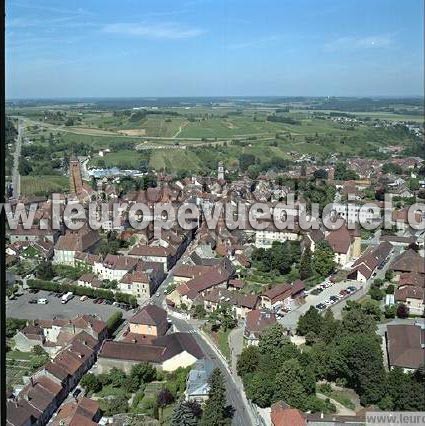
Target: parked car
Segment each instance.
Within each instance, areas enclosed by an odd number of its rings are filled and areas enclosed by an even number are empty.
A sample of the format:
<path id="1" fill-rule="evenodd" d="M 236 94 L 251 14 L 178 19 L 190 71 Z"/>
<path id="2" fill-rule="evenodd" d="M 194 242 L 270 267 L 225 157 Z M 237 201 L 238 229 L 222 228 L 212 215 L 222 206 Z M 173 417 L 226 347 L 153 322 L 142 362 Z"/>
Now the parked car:
<path id="1" fill-rule="evenodd" d="M 93 299 L 93 303 L 96 304 L 97 304 L 99 299 L 98 298 L 94 298 L 96 299 Z"/>
<path id="2" fill-rule="evenodd" d="M 76 398 L 77 398 L 80 393 L 81 395 L 81 389 L 77 388 L 77 390 L 76 388 L 72 394 L 73 397 Z"/>
<path id="3" fill-rule="evenodd" d="M 33 288 L 32 287 L 29 291 L 29 293 L 33 294 L 37 294 L 39 291 L 39 289 Z"/>
<path id="4" fill-rule="evenodd" d="M 329 297 L 329 299 L 334 302 L 338 301 L 339 300 L 337 296 L 333 295 Z"/>
<path id="5" fill-rule="evenodd" d="M 351 291 L 352 292 L 358 291 L 357 290 L 357 288 L 353 286 L 349 286 L 347 289 Z"/>
<path id="6" fill-rule="evenodd" d="M 105 300 L 105 302 L 104 303 L 108 305 L 112 305 L 113 303 L 113 302 L 109 300 Z"/>
<path id="7" fill-rule="evenodd" d="M 80 301 L 84 301 L 88 299 L 88 296 L 87 295 L 83 295 L 82 297 L 81 295 Z"/>
<path id="8" fill-rule="evenodd" d="M 32 299 L 28 301 L 28 303 L 33 304 L 37 304 L 38 303 L 37 299 Z"/>

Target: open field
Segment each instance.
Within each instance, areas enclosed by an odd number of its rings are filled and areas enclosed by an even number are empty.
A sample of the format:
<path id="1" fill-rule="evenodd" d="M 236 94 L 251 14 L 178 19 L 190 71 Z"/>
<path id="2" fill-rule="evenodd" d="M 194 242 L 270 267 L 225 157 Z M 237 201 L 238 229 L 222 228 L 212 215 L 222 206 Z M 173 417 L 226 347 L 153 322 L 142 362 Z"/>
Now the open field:
<path id="1" fill-rule="evenodd" d="M 62 192 L 69 189 L 69 181 L 68 177 L 62 176 L 21 176 L 21 191 L 22 195 L 26 196 L 43 194 L 45 193 Z"/>
<path id="2" fill-rule="evenodd" d="M 57 111 L 51 106 L 45 111 L 38 106 L 12 109 L 13 113 L 25 117 L 26 133 L 35 154 L 41 145 L 54 162 L 68 157 L 73 154 L 91 157 L 89 166 L 129 168 L 138 168 L 140 164 L 148 162 L 151 169 L 174 173 L 185 171 L 189 173 L 204 171 L 208 174 L 215 172 L 218 161 L 223 161 L 228 170 L 237 171 L 241 154 L 255 155 L 257 165 L 261 166 L 275 160 L 294 160 L 303 155 L 313 156 L 320 161 L 326 161 L 333 154 L 338 153 L 343 157 L 356 156 L 382 158 L 383 154 L 379 148 L 394 145 L 411 148 L 416 138 L 401 126 L 375 127 L 374 119 L 417 121 L 423 120 L 409 102 L 389 105 L 399 113 L 391 113 L 386 105 L 383 110 L 367 110 L 374 107 L 375 103 L 365 104 L 365 112 L 351 111 L 360 104 L 350 100 L 346 101 L 351 109 L 345 112 L 329 109 L 318 109 L 321 101 L 316 99 L 282 104 L 282 100 L 253 99 L 253 101 L 230 99 L 226 101 L 204 102 L 183 102 L 164 107 L 113 109 L 110 105 L 97 108 L 95 103 L 85 107 L 57 106 Z M 331 119 L 330 113 L 359 118 L 370 117 L 364 124 L 337 122 Z M 35 182 L 29 179 L 27 193 L 40 190 Z M 43 154 L 33 159 L 31 149 L 24 143 L 31 161 L 42 162 Z M 108 147 L 112 152 L 104 157 L 97 156 L 97 151 Z M 48 185 L 55 188 L 63 183 L 49 179 Z M 161 149 L 174 145 L 187 149 Z M 338 105 L 332 99 L 321 103 L 332 105 Z M 70 121 L 73 125 L 64 125 Z"/>

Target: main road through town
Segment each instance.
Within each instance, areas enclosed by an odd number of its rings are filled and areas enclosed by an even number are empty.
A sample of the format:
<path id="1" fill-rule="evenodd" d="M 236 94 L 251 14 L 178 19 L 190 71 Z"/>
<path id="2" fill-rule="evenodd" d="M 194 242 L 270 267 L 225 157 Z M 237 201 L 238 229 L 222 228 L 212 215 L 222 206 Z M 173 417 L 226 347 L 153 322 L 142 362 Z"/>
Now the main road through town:
<path id="1" fill-rule="evenodd" d="M 20 195 L 20 184 L 19 165 L 19 161 L 21 153 L 21 148 L 24 130 L 24 124 L 19 120 L 18 129 L 18 133 L 14 155 L 13 163 L 12 180 L 13 194 L 13 198 L 18 199 Z"/>

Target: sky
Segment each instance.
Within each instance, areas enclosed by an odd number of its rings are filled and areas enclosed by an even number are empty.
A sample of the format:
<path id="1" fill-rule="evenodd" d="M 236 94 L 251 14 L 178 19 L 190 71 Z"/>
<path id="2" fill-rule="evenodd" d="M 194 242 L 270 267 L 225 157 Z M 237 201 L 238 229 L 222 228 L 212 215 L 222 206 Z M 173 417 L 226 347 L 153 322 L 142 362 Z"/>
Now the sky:
<path id="1" fill-rule="evenodd" d="M 243 96 L 423 96 L 424 86 L 423 30 L 424 0 L 65 0 L 6 0 L 6 99 L 27 98 L 87 97 Z"/>

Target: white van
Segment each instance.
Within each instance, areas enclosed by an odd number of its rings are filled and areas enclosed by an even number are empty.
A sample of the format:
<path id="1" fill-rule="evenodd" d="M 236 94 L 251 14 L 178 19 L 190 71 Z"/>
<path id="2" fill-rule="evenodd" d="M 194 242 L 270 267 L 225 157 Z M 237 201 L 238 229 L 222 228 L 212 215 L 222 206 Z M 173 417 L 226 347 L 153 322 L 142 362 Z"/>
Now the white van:
<path id="1" fill-rule="evenodd" d="M 48 304 L 48 300 L 45 298 L 40 298 L 39 300 L 38 298 L 37 304 Z"/>

